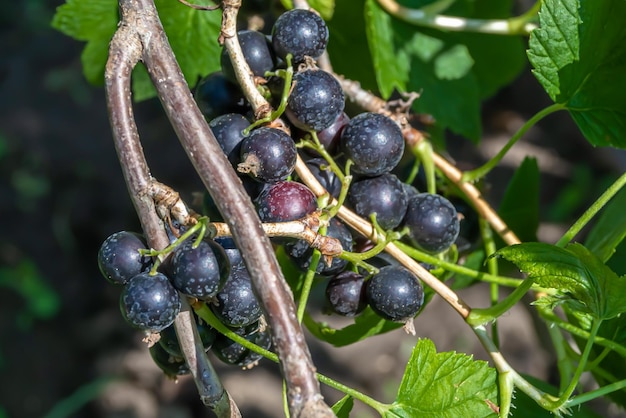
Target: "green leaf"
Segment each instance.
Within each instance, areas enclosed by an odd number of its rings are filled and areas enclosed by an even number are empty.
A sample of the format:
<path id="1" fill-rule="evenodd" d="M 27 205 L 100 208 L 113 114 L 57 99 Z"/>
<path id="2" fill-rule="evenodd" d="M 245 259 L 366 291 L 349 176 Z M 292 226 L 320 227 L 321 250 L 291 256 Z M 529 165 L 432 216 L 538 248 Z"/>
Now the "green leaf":
<path id="1" fill-rule="evenodd" d="M 500 249 L 495 255 L 506 259 L 517 265 L 520 270 L 536 281 L 541 287 L 557 289 L 557 296 L 545 296 L 541 302 L 552 307 L 560 303 L 565 303 L 574 309 L 590 314 L 599 319 L 610 319 L 626 310 L 624 300 L 626 293 L 626 276 L 619 277 L 611 270 L 596 256 L 583 246 L 579 244 L 570 244 L 565 248 L 543 243 L 524 243 Z"/>
<path id="2" fill-rule="evenodd" d="M 528 57 L 535 69 L 534 74 L 554 101 L 565 105 L 573 118 L 589 142 L 595 145 L 626 148 L 626 107 L 623 102 L 623 92 L 626 87 L 626 50 L 622 47 L 626 42 L 626 27 L 620 17 L 626 15 L 626 3 L 622 0 L 588 1 L 570 0 L 544 0 L 540 12 L 540 27 L 530 35 Z"/>
<path id="3" fill-rule="evenodd" d="M 308 5 L 319 13 L 323 19 L 328 20 L 332 18 L 334 13 L 335 5 L 335 0 L 309 0 Z M 281 4 L 288 10 L 293 9 L 293 0 L 281 0 Z"/>
<path id="4" fill-rule="evenodd" d="M 360 315 L 355 318 L 354 324 L 349 325 L 341 329 L 335 329 L 330 327 L 323 323 L 319 323 L 313 320 L 309 315 L 305 315 L 304 320 L 304 324 L 311 333 L 319 339 L 328 342 L 336 347 L 340 347 L 352 344 L 372 336 L 382 334 L 400 328 L 404 324 L 388 321 L 383 319 L 376 314 L 368 307 Z"/>
<path id="5" fill-rule="evenodd" d="M 346 395 L 340 400 L 331 407 L 337 418 L 349 418 L 349 414 L 353 407 L 354 403 L 354 399 L 350 395 Z"/>
<path id="6" fill-rule="evenodd" d="M 626 236 L 626 216 L 624 216 L 624 209 L 626 206 L 626 189 L 622 189 L 609 203 L 603 210 L 597 222 L 589 233 L 585 242 L 585 246 L 600 259 L 605 262 L 610 259 L 618 245 L 623 241 Z"/>
<path id="7" fill-rule="evenodd" d="M 217 42 L 220 26 L 221 16 L 220 12 L 210 12 L 195 10 L 176 1 L 156 0 L 155 3 L 164 28 L 181 69 L 189 85 L 194 86 L 199 78 L 220 69 L 219 59 L 221 48 Z M 104 81 L 104 70 L 108 54 L 108 45 L 118 25 L 118 4 L 116 0 L 68 0 L 65 4 L 59 7 L 52 21 L 52 26 L 69 36 L 87 43 L 81 56 L 85 76 L 90 83 L 101 86 Z M 133 91 L 135 100 L 146 99 L 157 95 L 145 69 L 137 68 L 133 73 Z"/>
<path id="8" fill-rule="evenodd" d="M 526 157 L 513 176 L 507 187 L 501 203 L 498 212 L 504 221 L 517 235 L 521 241 L 537 241 L 536 234 L 539 224 L 539 209 L 540 181 L 539 170 L 536 159 L 532 157 Z"/>
<path id="9" fill-rule="evenodd" d="M 422 339 L 417 342 L 407 366 L 395 401 L 386 416 L 392 417 L 423 418 L 494 417 L 498 415 L 488 405 L 497 403 L 496 371 L 483 361 L 476 361 L 470 356 L 453 352 L 437 353 L 433 341 Z"/>

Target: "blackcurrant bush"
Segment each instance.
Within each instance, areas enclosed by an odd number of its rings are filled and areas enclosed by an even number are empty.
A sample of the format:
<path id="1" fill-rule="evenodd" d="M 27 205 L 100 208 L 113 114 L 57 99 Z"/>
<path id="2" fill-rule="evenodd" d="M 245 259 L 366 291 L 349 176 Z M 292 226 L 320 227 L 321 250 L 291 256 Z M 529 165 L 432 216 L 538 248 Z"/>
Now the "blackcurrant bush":
<path id="1" fill-rule="evenodd" d="M 235 342 L 221 334 L 219 334 L 216 339 L 213 346 L 212 351 L 220 360 L 227 364 L 245 367 L 250 365 L 260 360 L 262 356 L 249 350 L 240 344 Z M 261 331 L 256 324 L 252 332 L 250 332 L 247 327 L 232 330 L 237 334 L 244 337 L 247 340 L 265 349 L 270 349 L 271 345 L 271 337 L 268 329 Z"/>
<path id="2" fill-rule="evenodd" d="M 385 266 L 380 269 L 378 273 L 374 275 L 366 283 L 366 298 L 371 308 L 381 317 L 388 320 L 400 322 L 404 322 L 416 315 L 423 304 L 424 298 L 423 288 L 417 277 L 407 269 L 401 266 Z"/>
<path id="3" fill-rule="evenodd" d="M 243 131 L 251 124 L 243 115 L 234 113 L 229 113 L 217 117 L 210 121 L 209 125 L 218 143 L 235 169 L 240 160 L 240 153 L 241 143 L 244 138 Z"/>
<path id="4" fill-rule="evenodd" d="M 294 75 L 293 80 L 294 84 L 288 99 L 286 114 L 290 121 L 297 127 L 305 130 L 320 131 L 331 126 L 338 116 L 343 113 L 345 102 L 343 91 L 338 81 L 330 74 L 321 70 L 305 70 Z"/>
<path id="5" fill-rule="evenodd" d="M 170 355 L 161 345 L 155 343 L 149 350 L 151 356 L 156 365 L 169 377 L 175 378 L 177 376 L 189 374 L 190 370 L 183 358 Z"/>
<path id="6" fill-rule="evenodd" d="M 147 245 L 143 238 L 138 234 L 125 231 L 121 231 L 111 235 L 104 241 L 99 250 L 98 255 L 98 265 L 101 272 L 106 279 L 111 283 L 121 285 L 125 284 L 134 276 L 151 268 L 152 264 L 152 258 L 140 255 L 139 250 L 146 249 Z"/>
<path id="7" fill-rule="evenodd" d="M 361 216 L 368 218 L 372 213 L 376 213 L 376 220 L 381 227 L 386 230 L 393 229 L 401 223 L 406 213 L 408 202 L 402 183 L 394 174 L 384 174 L 379 176 L 370 178 L 366 178 L 353 182 L 350 186 L 348 194 L 348 202 L 355 212 Z"/>
<path id="8" fill-rule="evenodd" d="M 214 314 L 219 318 L 221 322 L 230 327 L 243 327 L 255 322 L 259 319 L 262 313 L 260 306 L 252 288 L 251 279 L 247 270 L 243 265 L 239 265 L 233 268 L 222 290 L 217 293 L 211 302 L 210 307 Z"/>
<path id="9" fill-rule="evenodd" d="M 158 342 L 163 348 L 168 353 L 172 356 L 179 358 L 183 358 L 183 355 L 174 326 L 173 324 L 160 332 L 160 338 Z M 210 349 L 218 333 L 215 329 L 204 323 L 196 322 L 198 332 L 203 345 L 206 351 Z"/>
<path id="10" fill-rule="evenodd" d="M 328 43 L 329 33 L 328 28 L 323 19 L 313 12 L 301 9 L 293 9 L 282 14 L 276 21 L 272 30 L 272 45 L 277 55 L 284 60 L 288 54 L 292 54 L 294 63 L 298 63 L 303 61 L 305 56 L 316 58 L 322 55 Z"/>
<path id="11" fill-rule="evenodd" d="M 260 32 L 251 30 L 242 30 L 237 33 L 238 40 L 242 50 L 244 57 L 254 76 L 264 77 L 266 72 L 274 70 L 276 63 L 276 58 L 273 49 L 264 34 Z M 225 47 L 221 54 L 221 66 L 223 74 L 231 81 L 236 83 L 237 79 L 229 56 Z"/>
<path id="12" fill-rule="evenodd" d="M 404 139 L 400 128 L 390 117 L 377 113 L 363 113 L 352 118 L 342 132 L 341 137 L 341 145 L 346 157 L 354 162 L 352 169 L 355 173 L 371 176 L 376 176 L 391 171 L 399 163 L 404 151 Z"/>
<path id="13" fill-rule="evenodd" d="M 194 97 L 199 108 L 207 120 L 211 120 L 221 115 L 228 113 L 237 113 L 244 114 L 251 108 L 245 100 L 242 92 L 239 86 L 226 78 L 222 72 L 215 72 L 200 80 L 196 86 L 194 93 Z"/>
<path id="14" fill-rule="evenodd" d="M 254 130 L 242 141 L 240 150 L 241 162 L 238 166 L 238 170 L 249 174 L 260 182 L 272 183 L 284 180 L 292 173 L 296 163 L 297 156 L 297 152 L 295 144 L 291 137 L 281 130 L 272 128 L 262 127 Z"/>
<path id="15" fill-rule="evenodd" d="M 258 214 L 262 222 L 285 222 L 299 219 L 314 212 L 317 208 L 317 203 L 315 195 L 304 185 L 300 183 L 291 181 L 284 181 L 272 185 L 259 195 L 255 202 Z"/>
<path id="16" fill-rule="evenodd" d="M 422 193 L 409 199 L 408 208 L 405 216 L 404 223 L 408 228 L 410 237 L 418 247 L 429 253 L 438 253 L 446 250 L 454 243 L 458 236 L 460 228 L 460 224 L 456 210 L 452 204 L 444 197 L 436 194 Z"/>
<path id="17" fill-rule="evenodd" d="M 223 287 L 230 272 L 230 262 L 224 250 L 218 243 L 208 239 L 202 240 L 196 248 L 193 247 L 195 239 L 188 239 L 175 250 L 171 262 L 171 276 L 174 287 L 183 293 L 201 299 L 207 299 L 212 297 Z"/>
<path id="18" fill-rule="evenodd" d="M 153 275 L 146 273 L 140 273 L 129 280 L 120 296 L 120 308 L 125 320 L 135 327 L 153 332 L 159 332 L 172 324 L 181 307 L 181 302 L 179 294 L 164 274 L 160 273 Z"/>
<path id="19" fill-rule="evenodd" d="M 290 257 L 301 270 L 305 271 L 309 268 L 313 251 L 307 241 L 302 240 L 294 241 L 285 244 L 285 249 Z M 331 218 L 327 230 L 326 235 L 339 240 L 344 251 L 352 251 L 353 243 L 352 235 L 347 227 L 341 222 L 335 218 Z M 332 275 L 337 273 L 344 269 L 348 262 L 338 257 L 334 257 L 330 265 L 327 265 L 322 258 L 319 262 L 316 269 L 316 273 L 322 275 Z"/>
<path id="20" fill-rule="evenodd" d="M 332 311 L 340 315 L 350 317 L 355 316 L 365 309 L 367 305 L 365 294 L 365 281 L 363 275 L 350 271 L 345 271 L 331 278 L 328 283 L 326 289 L 326 298 Z"/>

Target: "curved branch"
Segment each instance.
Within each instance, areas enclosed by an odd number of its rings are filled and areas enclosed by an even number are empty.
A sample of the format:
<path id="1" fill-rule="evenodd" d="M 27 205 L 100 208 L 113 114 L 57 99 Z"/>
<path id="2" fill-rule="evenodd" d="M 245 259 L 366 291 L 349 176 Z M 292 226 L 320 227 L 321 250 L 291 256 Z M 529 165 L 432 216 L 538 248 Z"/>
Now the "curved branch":
<path id="1" fill-rule="evenodd" d="M 184 149 L 224 218 L 230 226 L 236 245 L 240 249 L 253 281 L 253 285 L 271 329 L 275 346 L 279 352 L 281 368 L 286 381 L 289 409 L 293 417 L 334 416 L 328 406 L 323 402 L 311 357 L 301 328 L 296 318 L 293 296 L 284 279 L 269 240 L 264 233 L 256 212 L 238 177 L 227 160 L 193 98 L 171 49 L 152 0 L 120 0 L 120 4 L 127 14 L 133 9 L 133 24 L 139 28 L 139 35 L 143 47 L 142 57 L 168 117 Z"/>
<path id="2" fill-rule="evenodd" d="M 151 178 L 134 119 L 131 97 L 130 77 L 132 70 L 139 60 L 142 49 L 136 29 L 124 19 L 110 44 L 110 50 L 105 72 L 105 86 L 108 110 L 115 145 L 129 192 L 150 247 L 160 249 L 170 244 L 163 225 L 157 213 L 151 192 L 154 180 Z M 183 309 L 174 322 L 181 346 L 199 392 L 201 400 L 223 418 L 240 418 L 239 410 L 223 387 L 205 353 L 186 300 L 183 298 Z M 127 17 L 130 12 L 122 7 L 123 16 Z"/>

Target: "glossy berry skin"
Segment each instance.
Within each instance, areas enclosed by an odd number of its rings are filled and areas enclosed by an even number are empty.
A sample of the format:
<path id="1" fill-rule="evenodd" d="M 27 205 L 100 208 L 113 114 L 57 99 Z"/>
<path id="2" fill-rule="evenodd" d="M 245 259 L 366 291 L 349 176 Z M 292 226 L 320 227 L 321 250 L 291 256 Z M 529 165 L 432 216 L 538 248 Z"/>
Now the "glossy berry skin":
<path id="1" fill-rule="evenodd" d="M 216 117 L 209 122 L 209 126 L 218 143 L 233 166 L 235 168 L 240 161 L 240 155 L 241 143 L 244 138 L 243 131 L 251 124 L 243 115 L 234 113 L 229 113 Z"/>
<path id="2" fill-rule="evenodd" d="M 254 76 L 264 77 L 266 72 L 274 70 L 276 63 L 276 59 L 274 51 L 264 34 L 260 32 L 251 30 L 242 30 L 237 33 L 238 40 L 242 50 L 244 57 Z M 222 71 L 227 78 L 237 84 L 237 79 L 229 56 L 225 47 L 221 54 L 221 65 Z"/>
<path id="3" fill-rule="evenodd" d="M 210 305 L 211 310 L 219 318 L 221 322 L 230 327 L 243 327 L 251 324 L 257 321 L 260 317 L 262 313 L 259 303 L 253 291 L 250 277 L 246 268 L 242 264 L 232 268 L 231 274 L 222 290 L 218 292 Z"/>
<path id="4" fill-rule="evenodd" d="M 375 274 L 366 284 L 366 298 L 371 308 L 381 317 L 388 320 L 400 322 L 405 322 L 417 314 L 423 304 L 424 298 L 423 288 L 417 277 L 407 269 L 401 266 L 386 266 L 379 269 L 379 273 Z"/>
<path id="5" fill-rule="evenodd" d="M 190 373 L 190 370 L 183 358 L 170 355 L 161 345 L 155 343 L 149 350 L 151 356 L 156 365 L 169 377 L 175 378 L 177 376 L 185 375 Z"/>
<path id="6" fill-rule="evenodd" d="M 381 114 L 365 112 L 353 117 L 341 133 L 341 145 L 346 157 L 351 159 L 354 163 L 352 170 L 356 173 L 368 176 L 377 176 L 389 172 L 396 167 L 402 157 L 404 150 L 404 141 L 402 133 L 398 125 L 390 118 Z"/>
<path id="7" fill-rule="evenodd" d="M 420 193 L 410 199 L 404 221 L 404 225 L 408 227 L 409 231 L 409 236 L 414 242 L 418 246 L 423 250 L 430 253 L 438 253 L 447 250 L 454 243 L 458 236 L 460 228 L 460 224 L 456 210 L 452 204 L 444 197 L 436 194 Z"/>
<path id="8" fill-rule="evenodd" d="M 238 85 L 227 79 L 222 72 L 215 72 L 200 80 L 196 86 L 194 93 L 194 97 L 199 108 L 207 120 L 211 120 L 221 115 L 228 113 L 237 113 L 244 114 L 251 108 L 246 102 L 242 92 Z"/>
<path id="9" fill-rule="evenodd" d="M 304 130 L 320 131 L 331 126 L 335 120 L 344 111 L 345 99 L 341 86 L 334 76 L 322 70 L 306 70 L 293 75 L 293 87 L 288 99 L 286 114 L 290 121 L 297 127 Z"/>
<path id="10" fill-rule="evenodd" d="M 230 272 L 230 262 L 223 248 L 217 243 L 208 239 L 200 241 L 198 248 L 193 248 L 196 239 L 188 239 L 175 250 L 171 262 L 171 276 L 174 287 L 183 293 L 204 300 L 213 297 L 223 287 Z"/>
<path id="11" fill-rule="evenodd" d="M 330 168 L 328 163 L 324 158 L 318 157 L 306 161 L 306 165 L 314 176 L 320 183 L 333 197 L 337 198 L 341 191 L 341 181 L 333 172 Z"/>
<path id="12" fill-rule="evenodd" d="M 340 140 L 341 134 L 343 130 L 350 120 L 350 118 L 345 112 L 341 112 L 335 119 L 331 125 L 326 128 L 322 130 L 317 132 L 317 136 L 320 143 L 330 154 L 334 154 L 336 150 Z"/>
<path id="13" fill-rule="evenodd" d="M 181 307 L 181 302 L 179 294 L 164 274 L 160 273 L 153 275 L 142 273 L 133 277 L 124 287 L 120 296 L 120 307 L 123 317 L 132 325 L 137 328 L 153 332 L 159 332 L 172 324 Z"/>
<path id="14" fill-rule="evenodd" d="M 298 63 L 303 61 L 305 56 L 316 58 L 322 55 L 328 43 L 329 35 L 328 28 L 323 19 L 313 12 L 301 9 L 293 9 L 282 14 L 276 21 L 272 29 L 272 43 L 274 50 L 278 56 L 284 60 L 289 53 L 293 55 L 293 63 Z"/>
<path id="15" fill-rule="evenodd" d="M 151 268 L 153 262 L 151 258 L 140 255 L 139 250 L 148 248 L 142 236 L 125 230 L 111 235 L 104 241 L 99 250 L 98 255 L 98 265 L 101 272 L 106 279 L 112 284 L 121 285 L 125 284 L 134 276 Z"/>
<path id="16" fill-rule="evenodd" d="M 245 367 L 250 365 L 261 359 L 261 355 L 251 351 L 221 334 L 219 334 L 216 339 L 213 346 L 212 351 L 220 360 L 227 364 Z M 232 330 L 237 334 L 244 337 L 247 340 L 263 348 L 267 349 L 271 349 L 271 336 L 269 330 L 260 331 L 257 324 L 252 327 L 240 328 Z M 249 331 L 248 328 L 254 328 L 254 331 Z"/>
<path id="17" fill-rule="evenodd" d="M 182 359 L 183 355 L 174 325 L 171 325 L 160 332 L 160 337 L 158 344 L 170 355 Z M 218 333 L 215 329 L 206 324 L 197 322 L 196 324 L 199 335 L 206 352 L 210 349 Z"/>
<path id="18" fill-rule="evenodd" d="M 378 223 L 383 229 L 387 230 L 396 228 L 402 221 L 406 213 L 408 202 L 402 183 L 394 174 L 384 174 L 376 177 L 360 179 L 351 184 L 348 194 L 348 202 L 354 209 L 356 213 L 368 219 L 372 213 L 376 213 L 376 219 Z"/>
<path id="19" fill-rule="evenodd" d="M 238 171 L 247 173 L 260 182 L 273 183 L 284 180 L 293 172 L 296 162 L 297 156 L 297 152 L 295 144 L 291 137 L 281 130 L 272 128 L 262 127 L 252 131 L 249 136 L 244 139 L 241 144 L 240 156 L 241 162 L 238 166 Z"/>
<path id="20" fill-rule="evenodd" d="M 333 312 L 346 317 L 352 317 L 357 315 L 364 310 L 367 305 L 365 294 L 365 281 L 363 275 L 350 271 L 345 271 L 331 278 L 328 283 L 326 289 L 326 298 L 330 308 Z"/>
<path id="21" fill-rule="evenodd" d="M 313 252 L 307 241 L 302 240 L 294 241 L 285 244 L 285 248 L 289 256 L 301 270 L 306 271 L 309 269 Z M 335 218 L 331 218 L 326 232 L 326 236 L 338 239 L 340 242 L 344 251 L 352 251 L 353 245 L 353 238 L 348 228 L 341 222 Z M 322 275 L 332 275 L 337 273 L 344 269 L 347 264 L 347 260 L 344 260 L 338 257 L 333 257 L 330 266 L 326 264 L 323 258 L 321 258 L 316 268 L 316 273 Z"/>
<path id="22" fill-rule="evenodd" d="M 223 248 L 229 260 L 231 267 L 234 267 L 244 262 L 240 251 L 237 247 L 232 237 L 217 237 L 213 239 L 217 243 Z"/>
<path id="23" fill-rule="evenodd" d="M 255 203 L 256 204 L 257 212 L 262 222 L 285 222 L 299 219 L 313 212 L 317 209 L 317 202 L 315 196 L 311 190 L 301 183 L 290 181 L 284 181 L 272 185 L 259 195 Z"/>

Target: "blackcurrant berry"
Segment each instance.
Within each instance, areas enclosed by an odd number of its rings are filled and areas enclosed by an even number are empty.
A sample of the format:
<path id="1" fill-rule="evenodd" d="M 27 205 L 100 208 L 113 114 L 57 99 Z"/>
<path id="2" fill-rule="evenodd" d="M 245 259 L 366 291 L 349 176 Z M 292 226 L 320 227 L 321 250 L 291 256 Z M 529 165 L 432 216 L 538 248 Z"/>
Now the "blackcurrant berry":
<path id="1" fill-rule="evenodd" d="M 345 104 L 344 94 L 340 84 L 331 74 L 321 70 L 307 70 L 294 75 L 293 87 L 288 99 L 286 114 L 290 121 L 297 127 L 305 130 L 320 131 L 329 127 L 343 111 Z"/>
<path id="2" fill-rule="evenodd" d="M 277 55 L 284 60 L 288 54 L 292 54 L 294 63 L 298 63 L 303 61 L 305 56 L 316 58 L 322 55 L 328 43 L 329 33 L 328 28 L 323 19 L 313 12 L 301 9 L 293 9 L 282 14 L 276 21 L 272 30 L 272 45 Z"/>
<path id="3" fill-rule="evenodd" d="M 373 275 L 371 279 L 367 281 L 366 288 L 366 294 L 367 300 L 371 308 L 381 317 L 388 320 L 400 322 L 404 322 L 416 315 L 423 304 L 424 298 L 423 288 L 417 277 L 407 269 L 401 266 L 387 266 L 381 268 L 377 274 Z"/>
<path id="4" fill-rule="evenodd" d="M 360 313 L 367 305 L 365 294 L 365 281 L 363 275 L 350 271 L 345 271 L 331 278 L 328 283 L 326 289 L 326 298 L 332 311 L 340 315 L 350 317 L 354 316 Z"/>
<path id="5" fill-rule="evenodd" d="M 213 240 L 216 242 L 223 248 L 230 262 L 231 268 L 234 267 L 243 262 L 240 250 L 237 247 L 232 237 L 217 237 Z"/>
<path id="6" fill-rule="evenodd" d="M 251 30 L 242 30 L 237 33 L 238 40 L 242 50 L 243 55 L 254 76 L 264 77 L 266 72 L 274 70 L 276 63 L 276 58 L 273 50 L 265 35 L 260 32 Z M 237 80 L 230 58 L 225 47 L 221 54 L 221 65 L 222 71 L 227 78 L 236 84 Z"/>
<path id="7" fill-rule="evenodd" d="M 340 194 L 342 185 L 340 180 L 330 168 L 329 164 L 324 158 L 318 157 L 306 161 L 306 165 L 314 176 L 320 183 L 333 197 L 337 198 Z"/>
<path id="8" fill-rule="evenodd" d="M 177 376 L 189 374 L 190 370 L 183 358 L 170 355 L 161 345 L 155 343 L 149 350 L 151 356 L 156 365 L 169 377 L 175 378 Z"/>
<path id="9" fill-rule="evenodd" d="M 174 326 L 173 324 L 160 332 L 160 338 L 158 342 L 163 348 L 168 353 L 172 356 L 179 358 L 183 358 L 183 355 Z M 198 332 L 203 345 L 206 351 L 210 349 L 218 333 L 215 329 L 204 323 L 196 322 Z"/>
<path id="10" fill-rule="evenodd" d="M 181 302 L 179 294 L 164 274 L 160 273 L 153 275 L 146 273 L 141 273 L 132 278 L 123 289 L 120 298 L 120 308 L 125 320 L 135 327 L 153 332 L 159 332 L 172 324 L 181 307 Z"/>
<path id="11" fill-rule="evenodd" d="M 289 181 L 275 183 L 262 192 L 255 202 L 260 219 L 264 222 L 285 222 L 299 219 L 313 212 L 317 209 L 317 204 L 315 196 L 311 190 L 301 183 Z"/>
<path id="12" fill-rule="evenodd" d="M 227 364 L 245 367 L 250 365 L 261 359 L 262 356 L 249 350 L 241 345 L 220 334 L 216 339 L 213 346 L 212 351 L 220 360 Z M 260 331 L 257 324 L 253 326 L 254 330 L 249 332 L 248 327 L 235 329 L 233 331 L 247 340 L 263 348 L 268 349 L 271 347 L 271 336 L 268 329 Z"/>
<path id="13" fill-rule="evenodd" d="M 216 72 L 207 76 L 198 82 L 194 92 L 194 96 L 200 110 L 207 120 L 211 120 L 221 115 L 228 113 L 237 113 L 244 114 L 251 108 L 245 100 L 240 87 L 227 79 L 222 72 Z"/>
<path id="14" fill-rule="evenodd" d="M 429 253 L 438 253 L 446 250 L 454 243 L 457 238 L 459 233 L 460 225 L 456 210 L 452 204 L 444 197 L 436 194 L 421 193 L 409 200 L 408 207 L 403 224 L 408 227 L 410 237 L 418 247 Z"/>
<path id="15" fill-rule="evenodd" d="M 208 239 L 202 240 L 196 248 L 192 247 L 196 240 L 188 239 L 175 250 L 171 262 L 171 276 L 174 287 L 183 293 L 201 299 L 207 299 L 212 297 L 223 287 L 230 272 L 230 262 L 223 248 L 215 242 Z"/>
<path id="16" fill-rule="evenodd" d="M 222 290 L 218 292 L 210 305 L 211 310 L 219 318 L 221 322 L 230 327 L 243 327 L 255 322 L 259 319 L 262 313 L 259 303 L 253 291 L 250 277 L 247 269 L 243 265 L 239 265 L 233 268 Z"/>
<path id="17" fill-rule="evenodd" d="M 298 241 L 285 243 L 285 248 L 287 253 L 300 269 L 304 271 L 308 270 L 311 260 L 313 250 L 309 245 L 307 241 L 299 240 Z M 347 227 L 341 222 L 335 218 L 331 218 L 328 226 L 326 235 L 339 240 L 344 251 L 352 251 L 353 243 L 352 235 Z M 322 275 L 330 275 L 338 273 L 346 267 L 347 261 L 335 256 L 329 266 L 321 259 L 316 268 L 316 273 Z"/>
<path id="18" fill-rule="evenodd" d="M 140 255 L 139 250 L 146 249 L 147 245 L 142 237 L 138 234 L 126 231 L 122 231 L 113 234 L 106 239 L 101 246 L 98 253 L 98 265 L 101 272 L 106 279 L 111 283 L 121 285 L 125 284 L 134 276 L 151 268 L 153 260 L 149 257 Z"/>
<path id="19" fill-rule="evenodd" d="M 346 157 L 352 160 L 354 164 L 352 168 L 355 173 L 371 176 L 376 176 L 391 171 L 399 163 L 404 151 L 404 141 L 402 133 L 398 125 L 390 118 L 378 113 L 362 113 L 351 119 L 341 134 L 341 145 Z"/>
<path id="20" fill-rule="evenodd" d="M 254 130 L 241 142 L 241 162 L 238 166 L 239 171 L 249 174 L 260 182 L 272 183 L 284 180 L 292 173 L 296 163 L 297 156 L 297 152 L 295 144 L 291 137 L 281 130 L 272 128 L 262 127 Z"/>
<path id="21" fill-rule="evenodd" d="M 209 125 L 218 143 L 235 169 L 240 160 L 240 153 L 241 143 L 244 138 L 243 131 L 251 124 L 243 115 L 234 113 L 229 113 L 217 117 L 210 121 Z"/>
<path id="22" fill-rule="evenodd" d="M 379 176 L 370 178 L 366 178 L 353 182 L 350 186 L 348 194 L 348 202 L 355 212 L 361 216 L 368 218 L 372 213 L 376 213 L 376 220 L 381 227 L 386 230 L 393 229 L 401 223 L 406 213 L 408 202 L 401 182 L 394 174 L 384 174 Z"/>

